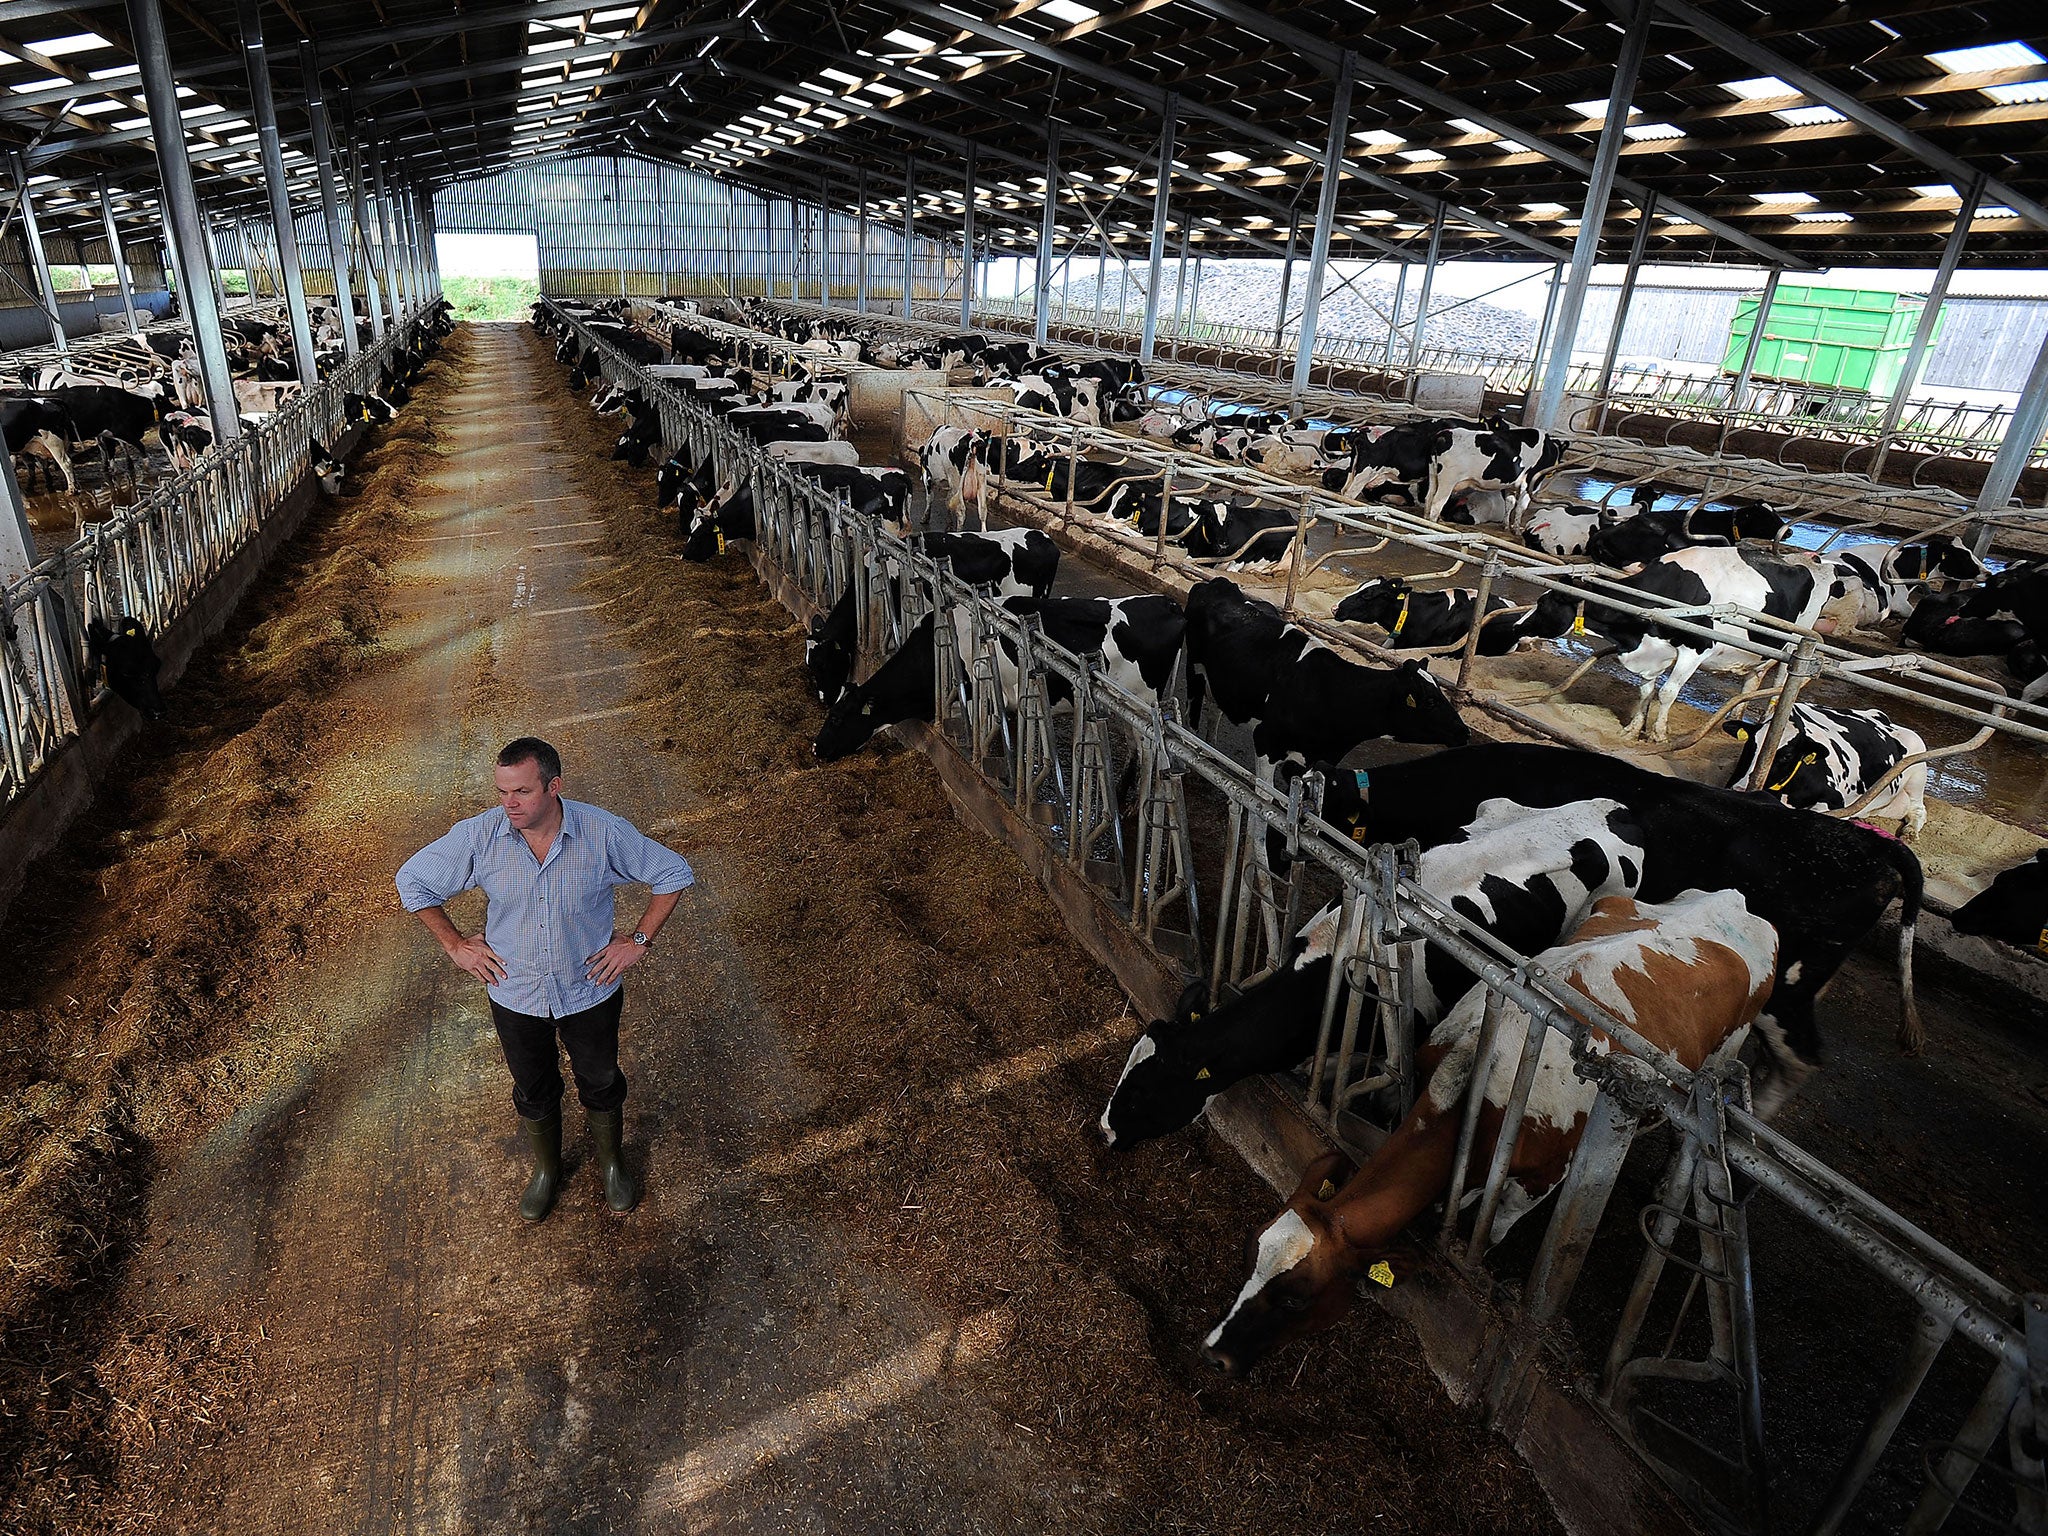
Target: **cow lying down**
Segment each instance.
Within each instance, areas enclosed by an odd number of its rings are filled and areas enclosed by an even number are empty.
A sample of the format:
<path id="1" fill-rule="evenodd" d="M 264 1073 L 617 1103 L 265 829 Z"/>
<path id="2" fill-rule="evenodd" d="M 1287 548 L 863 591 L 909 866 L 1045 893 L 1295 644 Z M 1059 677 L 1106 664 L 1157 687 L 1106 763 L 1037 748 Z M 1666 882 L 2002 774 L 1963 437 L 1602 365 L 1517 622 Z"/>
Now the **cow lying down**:
<path id="1" fill-rule="evenodd" d="M 1474 987 L 1433 1031 L 1419 1061 L 1428 1083 L 1409 1116 L 1354 1175 L 1340 1153 L 1312 1162 L 1284 1210 L 1259 1233 L 1251 1273 L 1225 1317 L 1204 1339 L 1204 1357 L 1227 1374 L 1241 1375 L 1280 1344 L 1332 1325 L 1348 1312 L 1358 1278 L 1372 1272 L 1385 1284 L 1410 1262 L 1400 1234 L 1448 1191 L 1487 994 Z M 1688 890 L 1660 904 L 1619 897 L 1603 899 L 1567 942 L 1536 957 L 1553 980 L 1604 1007 L 1690 1070 L 1729 1059 L 1739 1050 L 1771 987 L 1779 946 L 1771 925 L 1749 911 L 1739 893 Z M 1569 1040 L 1554 1030 L 1545 1036 L 1534 1086 L 1519 1126 L 1492 1235 L 1496 1240 L 1563 1180 L 1597 1097 L 1597 1085 L 1575 1075 Z M 1469 1166 L 1480 1171 L 1490 1166 L 1513 1085 L 1528 1015 L 1505 999 Z M 1596 1027 L 1588 1037 L 1589 1054 L 1609 1055 L 1618 1047 Z"/>

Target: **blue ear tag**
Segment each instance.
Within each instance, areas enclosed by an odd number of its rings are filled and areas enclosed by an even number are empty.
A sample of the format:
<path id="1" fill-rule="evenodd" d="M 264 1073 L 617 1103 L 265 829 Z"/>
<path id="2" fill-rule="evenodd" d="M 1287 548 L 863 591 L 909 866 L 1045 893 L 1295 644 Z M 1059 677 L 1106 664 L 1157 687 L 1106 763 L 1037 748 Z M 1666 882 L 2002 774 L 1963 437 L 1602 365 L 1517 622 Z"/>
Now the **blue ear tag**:
<path id="1" fill-rule="evenodd" d="M 1359 794 L 1363 797 L 1369 795 L 1369 772 L 1364 770 L 1354 770 L 1353 775 L 1355 786 Z"/>

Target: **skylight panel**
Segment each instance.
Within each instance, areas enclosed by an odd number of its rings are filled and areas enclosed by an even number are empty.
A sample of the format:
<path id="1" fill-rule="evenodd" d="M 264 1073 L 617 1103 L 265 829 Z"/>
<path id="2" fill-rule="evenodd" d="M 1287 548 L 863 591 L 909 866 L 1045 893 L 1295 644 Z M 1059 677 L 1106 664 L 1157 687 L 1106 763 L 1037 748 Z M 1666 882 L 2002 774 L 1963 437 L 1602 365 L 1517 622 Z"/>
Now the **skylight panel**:
<path id="1" fill-rule="evenodd" d="M 2009 206 L 1997 204 L 1981 205 L 1974 217 L 1980 219 L 2019 219 L 2018 213 Z"/>
<path id="2" fill-rule="evenodd" d="M 1819 224 L 1826 223 L 1845 223 L 1850 221 L 1852 215 L 1841 211 L 1805 211 L 1792 214 L 1794 222 Z"/>
<path id="3" fill-rule="evenodd" d="M 1046 15 L 1070 25 L 1076 25 L 1099 17 L 1099 12 L 1074 0 L 1046 0 L 1037 7 L 1035 14 Z"/>
<path id="4" fill-rule="evenodd" d="M 1955 189 L 1950 183 L 1914 185 L 1911 189 L 1915 194 L 1923 198 L 1936 200 L 1953 199 L 1957 197 Z"/>
<path id="5" fill-rule="evenodd" d="M 2048 81 L 1983 87 L 1981 94 L 1994 101 L 2005 105 L 2030 104 L 2048 102 Z"/>
<path id="6" fill-rule="evenodd" d="M 634 18 L 638 13 L 638 6 L 630 5 L 606 9 L 593 13 L 591 20 L 593 24 L 602 24 Z"/>
<path id="7" fill-rule="evenodd" d="M 1469 119 L 1460 117 L 1455 117 L 1448 120 L 1448 125 L 1466 134 L 1489 134 L 1490 130 Z"/>
<path id="8" fill-rule="evenodd" d="M 1604 98 L 1568 103 L 1570 108 L 1585 118 L 1604 121 L 1607 109 L 1607 102 Z M 1632 118 L 1638 115 L 1640 109 L 1630 106 L 1626 115 Z"/>
<path id="9" fill-rule="evenodd" d="M 1221 165 L 1228 166 L 1242 165 L 1248 163 L 1248 157 L 1241 153 L 1232 151 L 1210 151 L 1207 157 Z"/>
<path id="10" fill-rule="evenodd" d="M 1538 218 L 1553 219 L 1562 216 L 1569 211 L 1566 205 L 1555 202 L 1522 203 L 1523 210 Z"/>
<path id="11" fill-rule="evenodd" d="M 111 46 L 106 39 L 95 33 L 88 31 L 23 45 L 34 51 L 48 57 L 59 57 Z"/>
<path id="12" fill-rule="evenodd" d="M 602 65 L 595 65 L 589 67 L 571 70 L 566 77 L 569 81 L 574 81 L 598 77 L 606 72 L 606 67 Z"/>
<path id="13" fill-rule="evenodd" d="M 1949 74 L 1964 74 L 2025 67 L 2048 62 L 2043 56 L 2022 42 L 2013 41 L 1926 54 L 1929 61 Z"/>
<path id="14" fill-rule="evenodd" d="M 885 34 L 884 40 L 915 51 L 926 51 L 936 46 L 935 40 L 929 39 L 904 29 L 897 29 Z"/>
<path id="15" fill-rule="evenodd" d="M 1782 207 L 1793 207 L 1809 205 L 1819 201 L 1814 194 L 1796 191 L 1781 191 L 1753 194 L 1754 201 L 1764 205 Z"/>
<path id="16" fill-rule="evenodd" d="M 1407 143 L 1403 136 L 1381 129 L 1374 129 L 1352 133 L 1351 139 L 1375 149 L 1393 149 Z"/>
<path id="17" fill-rule="evenodd" d="M 1426 148 L 1397 150 L 1398 157 L 1413 163 L 1425 163 L 1445 160 L 1447 157 L 1439 151 Z"/>
<path id="18" fill-rule="evenodd" d="M 71 111 L 88 116 L 101 115 L 126 109 L 126 103 L 110 100 L 102 100 L 93 102 L 73 105 Z"/>
<path id="19" fill-rule="evenodd" d="M 1673 124 L 1661 122 L 1629 124 L 1624 130 L 1625 137 L 1632 141 L 1669 140 L 1681 139 L 1687 135 L 1685 130 Z"/>
<path id="20" fill-rule="evenodd" d="M 832 67 L 826 67 L 820 71 L 821 77 L 851 88 L 858 88 L 865 83 L 859 77 Z"/>
<path id="21" fill-rule="evenodd" d="M 14 93 L 24 93 L 56 87 L 63 87 L 76 83 L 60 77 L 43 76 L 10 84 L 5 88 Z"/>
<path id="22" fill-rule="evenodd" d="M 1776 111 L 1770 115 L 1792 126 L 1808 126 L 1845 121 L 1845 115 L 1826 105 L 1811 105 L 1802 107 Z"/>
<path id="23" fill-rule="evenodd" d="M 1748 100 L 1770 99 L 1799 94 L 1787 83 L 1773 76 L 1762 76 L 1729 82 L 1719 87 L 1739 99 Z"/>
<path id="24" fill-rule="evenodd" d="M 530 41 L 527 55 L 538 55 L 568 49 L 575 45 L 575 40 L 570 37 L 560 37 L 544 41 Z"/>

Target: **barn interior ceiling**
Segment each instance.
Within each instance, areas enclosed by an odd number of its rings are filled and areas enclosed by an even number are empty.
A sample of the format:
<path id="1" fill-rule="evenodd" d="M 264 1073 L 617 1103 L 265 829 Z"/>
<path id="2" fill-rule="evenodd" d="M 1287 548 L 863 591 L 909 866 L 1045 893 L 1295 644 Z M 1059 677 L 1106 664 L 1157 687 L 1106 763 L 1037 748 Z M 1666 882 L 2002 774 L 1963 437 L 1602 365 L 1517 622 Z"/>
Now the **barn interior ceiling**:
<path id="1" fill-rule="evenodd" d="M 1306 247 L 1340 83 L 1350 86 L 1332 254 L 1421 256 L 1439 209 L 1446 256 L 1561 259 L 1568 255 L 1633 0 L 1333 0 L 1257 6 L 1242 0 L 1143 0 L 1102 11 L 1080 0 L 646 0 L 639 4 L 454 4 L 445 0 L 266 0 L 261 12 L 296 203 L 315 197 L 301 44 L 309 40 L 338 134 L 431 186 L 539 156 L 617 150 L 677 161 L 773 195 L 870 210 L 899 224 L 908 193 L 924 233 L 959 227 L 972 154 L 976 233 L 996 255 L 1036 247 L 1049 149 L 1057 152 L 1059 238 L 1144 247 L 1166 115 L 1174 120 L 1169 235 L 1200 254 L 1259 255 Z M 1742 0 L 1647 0 L 1656 7 L 1603 235 L 1603 258 L 1624 259 L 1646 217 L 1645 258 L 1812 266 L 1933 265 L 1972 179 L 1983 178 L 1967 251 L 1969 265 L 2040 266 L 2048 249 L 2048 7 L 2035 0 L 1758 5 Z M 130 228 L 154 223 L 155 167 L 124 5 L 97 0 L 0 0 L 0 142 L 23 158 L 47 230 L 96 233 L 100 177 Z M 235 0 L 162 0 L 200 194 L 217 212 L 260 212 L 260 173 Z"/>

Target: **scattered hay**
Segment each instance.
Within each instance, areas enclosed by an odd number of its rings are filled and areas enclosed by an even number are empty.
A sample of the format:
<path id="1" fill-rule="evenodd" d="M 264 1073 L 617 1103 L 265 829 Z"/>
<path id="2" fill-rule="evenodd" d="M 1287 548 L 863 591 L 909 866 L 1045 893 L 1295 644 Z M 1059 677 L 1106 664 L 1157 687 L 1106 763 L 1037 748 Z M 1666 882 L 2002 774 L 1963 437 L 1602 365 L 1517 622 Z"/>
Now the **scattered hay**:
<path id="1" fill-rule="evenodd" d="M 63 848 L 33 869 L 8 925 L 8 948 L 41 957 L 0 984 L 0 1343 L 0 1528 L 15 1534 L 145 1531 L 171 1515 L 168 1493 L 198 1454 L 234 1428 L 258 1337 L 227 1323 L 205 1328 L 116 1314 L 118 1282 L 141 1234 L 146 1196 L 163 1150 L 211 1126 L 317 1043 L 297 1036 L 271 1010 L 277 979 L 382 897 L 330 829 L 306 826 L 300 802 L 328 742 L 364 724 L 332 692 L 380 662 L 389 575 L 412 487 L 438 451 L 434 424 L 468 345 L 458 334 L 428 367 L 401 431 L 382 432 L 353 460 L 346 494 L 320 504 L 245 600 L 234 624 L 199 652 L 171 699 L 171 717 L 145 730 Z"/>
<path id="2" fill-rule="evenodd" d="M 1112 1159 L 1089 1130 L 1138 1024 L 1112 978 L 1083 953 L 1027 870 L 956 817 L 928 760 L 883 740 L 851 760 L 820 767 L 809 749 L 822 715 L 803 687 L 801 633 L 737 554 L 701 566 L 678 562 L 675 520 L 655 516 L 650 476 L 609 461 L 609 438 L 563 382 L 540 402 L 564 466 L 604 510 L 608 567 L 587 584 L 601 598 L 636 591 L 631 639 L 651 655 L 635 714 L 650 751 L 671 754 L 680 799 L 653 830 L 676 838 L 746 942 L 737 959 L 792 1056 L 814 1065 L 817 1102 L 777 1132 L 784 1145 L 844 1147 L 775 1183 L 778 1219 L 817 1225 L 854 1242 L 862 1259 L 954 1318 L 999 1307 L 1014 1323 L 1001 1368 L 981 1391 L 996 1413 L 1032 1438 L 1056 1485 L 1017 1491 L 1020 1523 L 1049 1506 L 1072 1531 L 1549 1531 L 1556 1523 L 1532 1477 L 1472 1413 L 1450 1405 L 1411 1336 L 1372 1309 L 1244 1385 L 1217 1380 L 1192 1348 L 1239 1284 L 1245 1239 L 1275 1208 L 1270 1193 L 1219 1140 L 1193 1133 Z"/>

